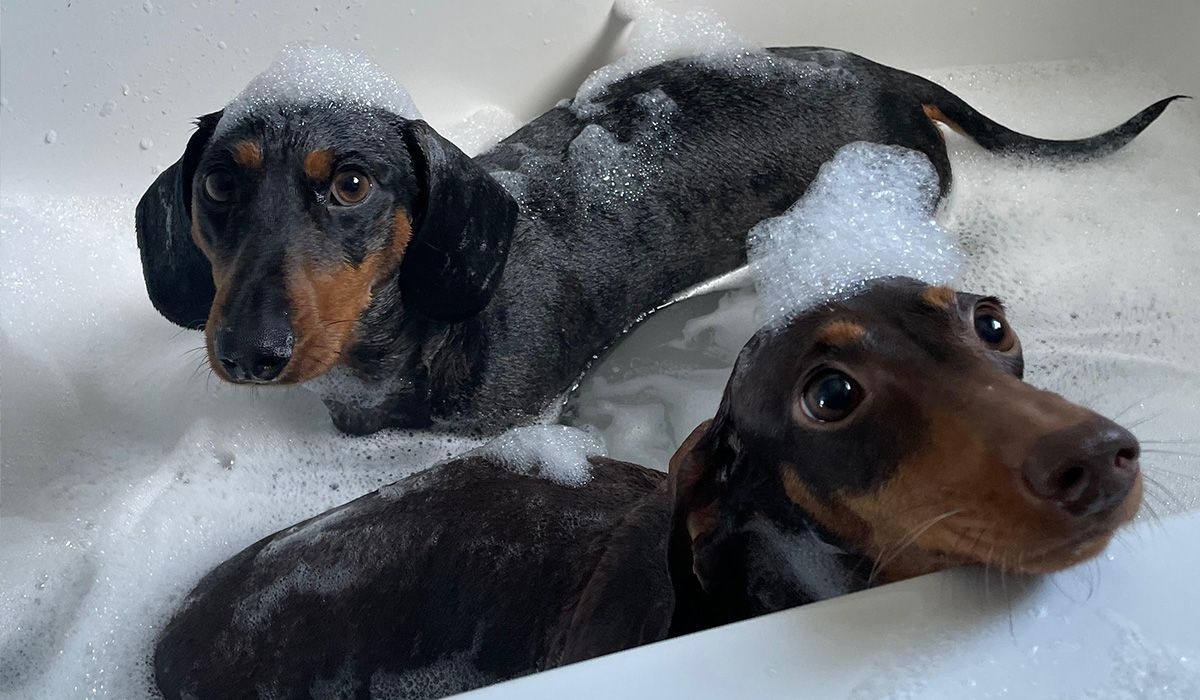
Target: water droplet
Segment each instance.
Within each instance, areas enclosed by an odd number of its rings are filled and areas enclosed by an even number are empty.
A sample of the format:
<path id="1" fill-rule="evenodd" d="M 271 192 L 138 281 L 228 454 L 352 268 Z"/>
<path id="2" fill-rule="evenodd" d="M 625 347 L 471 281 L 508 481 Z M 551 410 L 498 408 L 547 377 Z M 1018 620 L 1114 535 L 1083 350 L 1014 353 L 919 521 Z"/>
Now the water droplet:
<path id="1" fill-rule="evenodd" d="M 142 137 L 139 142 L 139 148 L 144 151 L 149 150 L 153 147 L 153 140 L 149 137 Z"/>
<path id="2" fill-rule="evenodd" d="M 46 132 L 44 136 L 44 143 L 49 144 L 54 144 L 57 140 L 58 136 L 55 130 L 51 129 Z"/>
<path id="3" fill-rule="evenodd" d="M 149 0 L 144 0 L 142 4 L 142 8 L 145 13 L 149 14 L 153 12 L 154 8 L 153 3 Z"/>
<path id="4" fill-rule="evenodd" d="M 130 86 L 127 84 L 123 84 L 121 87 L 123 97 L 124 96 L 128 96 L 130 93 Z"/>
<path id="5" fill-rule="evenodd" d="M 218 41 L 217 45 L 219 49 L 226 49 L 227 45 L 225 41 Z"/>

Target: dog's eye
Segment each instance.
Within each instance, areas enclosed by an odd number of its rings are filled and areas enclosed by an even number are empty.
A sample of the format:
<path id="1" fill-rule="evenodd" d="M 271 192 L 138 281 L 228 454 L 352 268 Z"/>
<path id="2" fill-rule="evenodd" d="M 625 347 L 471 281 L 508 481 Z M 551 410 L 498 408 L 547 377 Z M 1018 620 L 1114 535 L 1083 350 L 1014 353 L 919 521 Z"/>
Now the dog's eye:
<path id="1" fill-rule="evenodd" d="M 823 371 L 812 378 L 805 387 L 802 399 L 805 414 L 810 418 L 819 422 L 835 422 L 845 419 L 861 403 L 863 396 L 862 388 L 855 380 L 843 372 L 831 369 Z"/>
<path id="2" fill-rule="evenodd" d="M 976 307 L 974 314 L 974 326 L 976 334 L 986 345 L 995 350 L 1005 352 L 1011 349 L 1015 343 L 1015 336 L 1007 323 L 1002 310 L 998 307 L 989 303 L 982 303 Z"/>
<path id="3" fill-rule="evenodd" d="M 227 202 L 233 198 L 235 191 L 235 181 L 231 173 L 225 169 L 217 169 L 208 173 L 204 181 L 204 190 L 207 197 L 214 202 L 223 203 Z"/>
<path id="4" fill-rule="evenodd" d="M 371 181 L 367 175 L 357 170 L 344 170 L 336 173 L 331 186 L 331 195 L 337 203 L 343 206 L 351 206 L 356 205 L 364 201 L 371 191 Z"/>

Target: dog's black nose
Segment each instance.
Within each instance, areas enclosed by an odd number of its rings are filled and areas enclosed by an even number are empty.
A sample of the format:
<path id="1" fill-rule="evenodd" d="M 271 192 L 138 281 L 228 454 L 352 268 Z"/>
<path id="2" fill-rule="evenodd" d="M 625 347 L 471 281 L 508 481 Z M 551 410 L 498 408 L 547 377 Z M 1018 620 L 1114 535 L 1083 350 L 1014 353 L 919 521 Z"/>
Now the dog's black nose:
<path id="1" fill-rule="evenodd" d="M 290 361 L 295 338 L 290 328 L 278 325 L 246 333 L 240 333 L 231 328 L 220 328 L 215 336 L 215 355 L 230 378 L 236 382 L 268 382 L 277 378 Z"/>
<path id="2" fill-rule="evenodd" d="M 1056 503 L 1074 517 L 1107 516 L 1123 502 L 1133 486 L 1139 471 L 1139 443 L 1129 431 L 1104 418 L 1100 418 L 1046 436 L 1038 441 L 1023 465 L 1023 476 L 1030 491 L 1037 496 Z"/>

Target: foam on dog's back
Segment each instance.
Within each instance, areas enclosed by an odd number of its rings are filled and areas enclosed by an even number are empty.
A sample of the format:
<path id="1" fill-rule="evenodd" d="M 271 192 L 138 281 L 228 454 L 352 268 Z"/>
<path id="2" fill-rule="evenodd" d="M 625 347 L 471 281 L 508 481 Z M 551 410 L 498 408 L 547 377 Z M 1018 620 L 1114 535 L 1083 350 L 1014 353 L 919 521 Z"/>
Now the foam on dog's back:
<path id="1" fill-rule="evenodd" d="M 216 130 L 217 135 L 246 117 L 272 110 L 276 112 L 308 106 L 344 107 L 351 106 L 382 109 L 408 119 L 420 119 L 421 115 L 407 90 L 376 65 L 364 54 L 322 46 L 294 44 L 284 48 L 269 67 L 254 78 L 226 107 Z"/>
<path id="2" fill-rule="evenodd" d="M 783 215 L 765 220 L 750 231 L 748 255 L 755 278 L 763 321 L 776 326 L 815 306 L 854 295 L 868 280 L 897 276 L 911 277 L 932 284 L 952 284 L 958 279 L 963 257 L 952 237 L 932 220 L 938 185 L 937 175 L 925 154 L 899 147 L 855 142 L 839 149 L 832 160 L 824 164 L 806 194 Z"/>
<path id="3" fill-rule="evenodd" d="M 591 478 L 589 457 L 604 456 L 606 452 L 603 443 L 594 435 L 576 428 L 560 425 L 538 425 L 512 429 L 476 450 L 476 454 L 493 457 L 506 467 L 518 472 L 539 476 L 564 485 L 577 486 L 584 484 Z"/>
<path id="4" fill-rule="evenodd" d="M 656 6 L 647 0 L 623 0 L 614 8 L 619 14 L 633 21 L 624 54 L 615 61 L 593 72 L 579 87 L 573 103 L 573 110 L 582 117 L 592 114 L 599 108 L 593 101 L 614 82 L 640 70 L 671 59 L 706 54 L 734 54 L 757 50 L 757 46 L 737 33 L 717 14 L 707 8 L 692 8 L 678 15 Z"/>

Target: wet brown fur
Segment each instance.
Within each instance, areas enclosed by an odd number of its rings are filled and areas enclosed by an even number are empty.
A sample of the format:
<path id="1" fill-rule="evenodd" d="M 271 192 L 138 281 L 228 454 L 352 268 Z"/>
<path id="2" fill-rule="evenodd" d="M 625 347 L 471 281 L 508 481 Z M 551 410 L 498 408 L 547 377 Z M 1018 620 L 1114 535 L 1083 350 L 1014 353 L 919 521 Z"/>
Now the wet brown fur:
<path id="1" fill-rule="evenodd" d="M 306 175 L 309 179 L 315 182 L 323 182 L 330 177 L 332 165 L 334 161 L 334 150 L 326 148 L 312 151 L 305 156 L 303 167 Z"/>
<path id="2" fill-rule="evenodd" d="M 837 320 L 827 324 L 818 332 L 817 343 L 837 347 L 846 347 L 862 341 L 867 332 L 865 328 L 856 322 L 847 320 Z"/>
<path id="3" fill-rule="evenodd" d="M 232 153 L 234 161 L 245 168 L 254 169 L 260 169 L 263 164 L 263 151 L 260 143 L 252 140 L 246 140 L 237 143 L 233 146 Z"/>
<path id="4" fill-rule="evenodd" d="M 308 260 L 301 262 L 288 277 L 286 283 L 287 294 L 294 316 L 292 322 L 296 338 L 291 361 L 279 381 L 293 383 L 306 381 L 326 372 L 341 360 L 344 352 L 353 344 L 359 319 L 370 304 L 374 288 L 395 272 L 412 237 L 411 222 L 407 211 L 400 210 L 394 216 L 390 245 L 382 250 L 369 254 L 357 265 L 345 262 L 330 265 Z"/>
<path id="5" fill-rule="evenodd" d="M 932 307 L 947 310 L 954 308 L 957 299 L 955 290 L 949 287 L 943 286 L 934 286 L 929 288 L 922 292 L 922 300 Z"/>

